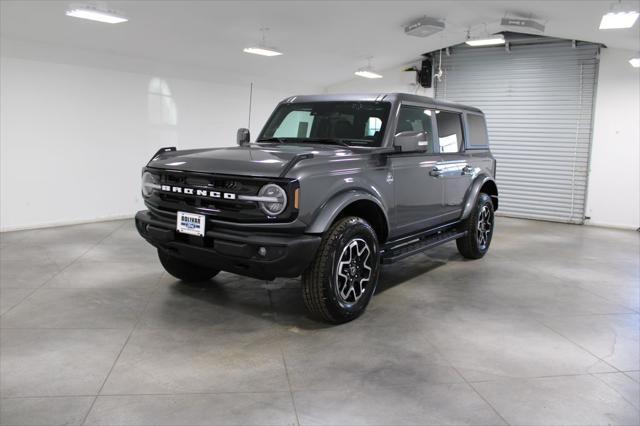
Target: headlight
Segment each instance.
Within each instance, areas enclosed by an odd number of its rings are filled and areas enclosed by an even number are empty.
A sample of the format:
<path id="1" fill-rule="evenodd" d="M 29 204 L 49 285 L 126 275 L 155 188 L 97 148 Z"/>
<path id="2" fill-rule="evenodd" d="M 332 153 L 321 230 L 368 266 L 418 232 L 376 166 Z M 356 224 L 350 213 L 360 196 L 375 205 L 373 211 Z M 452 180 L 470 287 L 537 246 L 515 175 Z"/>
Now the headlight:
<path id="1" fill-rule="evenodd" d="M 144 172 L 142 176 L 142 184 L 141 182 L 142 192 L 143 196 L 148 197 L 153 194 L 154 191 L 159 188 L 159 181 L 158 177 L 148 172 Z"/>
<path id="2" fill-rule="evenodd" d="M 279 186 L 275 184 L 267 184 L 260 189 L 259 193 L 259 197 L 268 197 L 272 199 L 272 201 L 263 201 L 259 202 L 260 207 L 267 215 L 274 216 L 281 214 L 286 209 L 287 201 L 286 192 Z"/>

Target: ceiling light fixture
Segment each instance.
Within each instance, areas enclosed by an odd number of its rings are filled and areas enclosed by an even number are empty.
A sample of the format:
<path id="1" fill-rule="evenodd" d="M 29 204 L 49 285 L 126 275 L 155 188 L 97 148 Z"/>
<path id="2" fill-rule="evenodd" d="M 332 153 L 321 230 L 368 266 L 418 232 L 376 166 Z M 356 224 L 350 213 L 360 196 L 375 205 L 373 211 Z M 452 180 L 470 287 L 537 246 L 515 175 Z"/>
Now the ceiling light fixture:
<path id="1" fill-rule="evenodd" d="M 244 48 L 242 52 L 253 54 L 270 57 L 283 55 L 283 53 L 277 49 L 273 47 L 268 47 L 266 44 L 266 32 L 269 31 L 269 28 L 261 28 L 260 30 L 262 34 L 262 39 L 261 43 L 257 46 Z"/>
<path id="2" fill-rule="evenodd" d="M 638 58 L 633 58 L 628 61 L 631 66 L 635 68 L 640 68 L 640 57 L 636 57 Z"/>
<path id="3" fill-rule="evenodd" d="M 542 33 L 545 29 L 545 25 L 532 19 L 523 18 L 517 17 L 503 17 L 501 20 L 501 26 L 509 28 L 513 28 L 519 30 L 523 30 L 534 31 Z"/>
<path id="4" fill-rule="evenodd" d="M 269 48 L 264 46 L 262 47 L 251 47 L 245 48 L 242 50 L 246 53 L 254 54 L 269 57 L 282 55 L 282 52 L 278 51 L 273 48 Z"/>
<path id="5" fill-rule="evenodd" d="M 413 21 L 404 27 L 405 34 L 412 36 L 419 37 L 427 37 L 435 33 L 442 31 L 445 27 L 445 23 L 442 21 L 435 18 L 425 16 L 421 18 Z"/>
<path id="6" fill-rule="evenodd" d="M 357 76 L 365 78 L 374 79 L 382 78 L 383 76 L 372 71 L 364 69 L 361 69 L 353 73 Z"/>
<path id="7" fill-rule="evenodd" d="M 601 30 L 632 28 L 640 15 L 637 10 L 624 10 L 621 1 L 610 6 L 610 11 L 602 16 L 599 28 Z"/>
<path id="8" fill-rule="evenodd" d="M 382 78 L 384 77 L 380 74 L 376 73 L 373 69 L 371 65 L 371 61 L 372 57 L 367 57 L 368 64 L 366 67 L 358 69 L 354 74 L 357 76 L 370 79 L 377 79 Z"/>
<path id="9" fill-rule="evenodd" d="M 120 13 L 114 10 L 108 9 L 103 1 L 95 4 L 74 4 L 66 11 L 66 15 L 72 17 L 107 23 L 114 24 L 126 22 L 129 20 Z"/>
<path id="10" fill-rule="evenodd" d="M 475 38 L 471 39 L 471 38 L 467 39 L 465 43 L 470 46 L 474 47 L 500 45 L 505 44 L 505 37 L 501 34 L 496 35 L 483 38 Z"/>

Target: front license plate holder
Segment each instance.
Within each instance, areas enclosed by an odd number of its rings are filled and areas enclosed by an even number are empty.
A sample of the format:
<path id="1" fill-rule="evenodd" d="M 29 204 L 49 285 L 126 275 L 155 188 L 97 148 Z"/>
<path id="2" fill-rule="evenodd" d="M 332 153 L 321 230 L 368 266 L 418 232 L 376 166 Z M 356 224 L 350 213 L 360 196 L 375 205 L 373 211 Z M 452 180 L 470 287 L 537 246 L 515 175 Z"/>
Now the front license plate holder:
<path id="1" fill-rule="evenodd" d="M 197 236 L 204 237 L 205 233 L 205 227 L 206 217 L 202 215 L 185 212 L 178 211 L 177 214 L 176 230 L 181 233 L 191 235 Z"/>

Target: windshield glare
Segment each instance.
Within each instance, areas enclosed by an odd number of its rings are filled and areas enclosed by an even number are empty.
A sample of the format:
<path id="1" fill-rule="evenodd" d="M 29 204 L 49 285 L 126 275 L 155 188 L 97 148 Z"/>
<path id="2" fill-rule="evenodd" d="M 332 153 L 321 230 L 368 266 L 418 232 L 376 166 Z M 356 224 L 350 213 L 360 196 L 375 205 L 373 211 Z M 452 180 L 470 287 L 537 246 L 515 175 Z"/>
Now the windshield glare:
<path id="1" fill-rule="evenodd" d="M 257 141 L 272 140 L 276 139 L 282 142 L 330 142 L 344 143 L 354 146 L 377 146 L 381 145 L 390 108 L 390 103 L 374 102 L 316 102 L 312 103 L 296 103 L 280 105 L 270 118 Z"/>

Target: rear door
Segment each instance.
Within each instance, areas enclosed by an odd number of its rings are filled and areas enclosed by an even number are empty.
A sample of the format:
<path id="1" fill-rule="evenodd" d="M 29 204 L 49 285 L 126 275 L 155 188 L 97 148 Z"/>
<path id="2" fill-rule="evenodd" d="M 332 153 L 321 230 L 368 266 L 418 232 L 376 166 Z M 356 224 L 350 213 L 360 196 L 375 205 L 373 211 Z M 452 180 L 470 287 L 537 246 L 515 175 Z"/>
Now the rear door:
<path id="1" fill-rule="evenodd" d="M 443 212 L 448 220 L 456 219 L 461 212 L 466 193 L 471 184 L 472 180 L 474 167 L 468 160 L 465 150 L 463 116 L 460 112 L 441 110 L 435 110 L 437 133 L 437 147 L 442 160 L 436 165 L 442 179 L 444 188 L 444 203 Z"/>
<path id="2" fill-rule="evenodd" d="M 443 179 L 433 173 L 433 169 L 442 159 L 437 151 L 434 136 L 433 110 L 417 104 L 409 104 L 403 103 L 398 113 L 398 122 L 394 135 L 406 131 L 420 131 L 425 133 L 427 152 L 420 152 L 398 153 L 390 156 L 395 193 L 394 232 L 399 235 L 415 232 L 439 223 L 444 212 L 444 194 Z"/>

